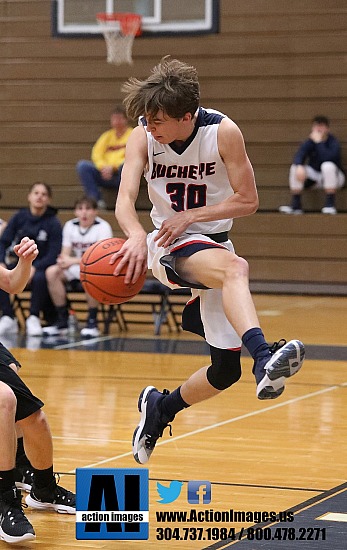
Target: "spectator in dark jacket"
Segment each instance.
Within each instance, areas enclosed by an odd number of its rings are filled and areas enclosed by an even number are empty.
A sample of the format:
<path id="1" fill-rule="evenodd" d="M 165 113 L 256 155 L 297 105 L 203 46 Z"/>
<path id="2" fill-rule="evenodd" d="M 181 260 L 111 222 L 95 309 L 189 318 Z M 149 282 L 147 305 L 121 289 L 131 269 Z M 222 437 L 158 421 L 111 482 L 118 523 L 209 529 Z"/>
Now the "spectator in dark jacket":
<path id="1" fill-rule="evenodd" d="M 330 123 L 327 117 L 319 115 L 313 118 L 311 132 L 309 138 L 301 144 L 294 157 L 293 163 L 290 169 L 289 180 L 290 190 L 292 194 L 291 206 L 282 206 L 279 208 L 280 212 L 291 214 L 302 214 L 301 194 L 304 189 L 312 189 L 323 188 L 325 192 L 325 204 L 321 211 L 324 214 L 336 214 L 335 197 L 336 191 L 344 185 L 345 181 L 345 177 L 341 161 L 341 156 L 340 143 L 330 132 Z"/>
<path id="2" fill-rule="evenodd" d="M 42 330 L 39 314 L 42 310 L 48 323 L 54 322 L 55 309 L 50 299 L 45 276 L 45 271 L 48 266 L 55 264 L 62 245 L 62 230 L 60 222 L 56 216 L 57 210 L 49 205 L 52 194 L 50 186 L 43 182 L 36 182 L 30 187 L 28 197 L 29 207 L 19 210 L 9 221 L 0 239 L 0 265 L 9 268 L 16 266 L 17 257 L 13 252 L 13 246 L 19 243 L 24 235 L 36 241 L 39 253 L 32 265 L 29 281 L 31 293 L 30 315 L 26 321 L 26 331 L 28 336 L 41 336 Z M 0 289 L 0 309 L 2 313 L 0 320 L 0 335 L 19 332 L 9 294 Z"/>

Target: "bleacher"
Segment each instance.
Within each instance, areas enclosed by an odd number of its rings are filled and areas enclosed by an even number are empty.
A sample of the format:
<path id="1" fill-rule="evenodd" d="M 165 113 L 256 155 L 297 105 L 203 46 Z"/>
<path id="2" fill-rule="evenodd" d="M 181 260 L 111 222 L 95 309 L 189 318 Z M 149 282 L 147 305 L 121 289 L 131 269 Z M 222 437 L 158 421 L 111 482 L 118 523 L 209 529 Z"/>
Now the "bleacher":
<path id="1" fill-rule="evenodd" d="M 237 254 L 246 258 L 250 266 L 250 287 L 253 292 L 273 293 L 347 295 L 347 232 L 346 213 L 341 213 L 331 216 L 312 211 L 300 216 L 285 215 L 274 211 L 259 211 L 254 215 L 234 220 L 234 225 L 230 233 Z M 125 304 L 100 307 L 99 318 L 105 335 L 114 328 L 120 331 L 127 331 L 133 326 L 152 325 L 154 334 L 159 335 L 164 325 L 169 332 L 179 331 L 181 312 L 189 296 L 189 290 L 171 291 L 156 281 L 149 274 L 144 288 L 141 293 Z M 76 312 L 82 324 L 86 317 L 86 305 L 83 293 L 69 292 L 68 296 L 71 306 Z M 17 312 L 22 327 L 28 311 L 29 292 L 25 291 L 15 298 Z M 123 237 L 112 210 L 110 209 L 99 214 L 111 224 L 115 236 Z M 139 213 L 140 221 L 148 232 L 153 230 L 148 209 L 141 209 Z M 58 216 L 62 224 L 72 217 L 72 211 L 68 209 L 59 209 Z M 1 215 L 5 220 L 10 218 L 16 210 L 11 208 L 1 210 Z M 316 203 L 320 198 L 318 193 L 305 194 L 306 208 L 311 197 Z M 340 192 L 340 197 L 346 197 L 347 193 L 345 189 Z M 141 199 L 143 205 L 148 206 L 144 194 Z M 314 209 L 314 202 L 309 206 Z"/>

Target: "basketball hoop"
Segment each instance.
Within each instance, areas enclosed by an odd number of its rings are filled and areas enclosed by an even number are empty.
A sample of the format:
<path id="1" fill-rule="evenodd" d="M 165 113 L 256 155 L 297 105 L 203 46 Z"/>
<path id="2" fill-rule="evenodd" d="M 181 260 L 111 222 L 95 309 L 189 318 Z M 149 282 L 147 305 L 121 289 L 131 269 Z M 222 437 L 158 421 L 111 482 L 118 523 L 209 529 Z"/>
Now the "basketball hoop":
<path id="1" fill-rule="evenodd" d="M 141 16 L 133 13 L 98 13 L 96 17 L 105 40 L 107 49 L 107 62 L 118 65 L 124 63 L 132 64 L 132 49 L 134 38 L 141 34 Z"/>

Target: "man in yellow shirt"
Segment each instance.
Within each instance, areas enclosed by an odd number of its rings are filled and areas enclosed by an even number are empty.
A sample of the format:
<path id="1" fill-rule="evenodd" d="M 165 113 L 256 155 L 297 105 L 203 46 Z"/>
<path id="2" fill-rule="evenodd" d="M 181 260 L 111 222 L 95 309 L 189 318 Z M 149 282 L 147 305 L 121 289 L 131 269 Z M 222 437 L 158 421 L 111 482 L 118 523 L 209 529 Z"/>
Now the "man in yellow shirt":
<path id="1" fill-rule="evenodd" d="M 91 156 L 91 161 L 83 160 L 78 162 L 76 168 L 82 185 L 87 196 L 92 197 L 97 200 L 99 208 L 106 208 L 105 202 L 102 198 L 100 188 L 111 188 L 117 191 L 119 187 L 122 167 L 124 162 L 126 143 L 133 129 L 130 125 L 123 107 L 117 106 L 112 112 L 110 117 L 111 129 L 103 133 L 94 144 Z"/>

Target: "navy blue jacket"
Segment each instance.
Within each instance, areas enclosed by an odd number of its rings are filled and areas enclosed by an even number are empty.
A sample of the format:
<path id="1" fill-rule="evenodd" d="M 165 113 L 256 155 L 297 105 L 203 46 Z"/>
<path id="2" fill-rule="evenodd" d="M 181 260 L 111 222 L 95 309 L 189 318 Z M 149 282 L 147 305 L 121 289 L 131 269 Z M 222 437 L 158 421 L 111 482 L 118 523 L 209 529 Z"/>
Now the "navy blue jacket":
<path id="1" fill-rule="evenodd" d="M 296 165 L 303 165 L 306 163 L 317 171 L 320 171 L 321 164 L 326 161 L 330 161 L 336 164 L 342 171 L 341 150 L 339 141 L 331 134 L 329 134 L 327 140 L 316 144 L 311 138 L 301 144 L 294 157 L 293 163 Z"/>
<path id="2" fill-rule="evenodd" d="M 25 235 L 35 240 L 37 244 L 39 252 L 38 257 L 34 260 L 33 265 L 37 270 L 44 270 L 49 266 L 55 264 L 61 251 L 62 241 L 62 227 L 56 215 L 57 211 L 54 207 L 48 207 L 43 216 L 35 216 L 31 213 L 29 208 L 24 208 L 18 211 L 9 221 L 0 239 L 0 263 L 5 263 L 6 250 L 13 245 L 18 244 Z"/>

